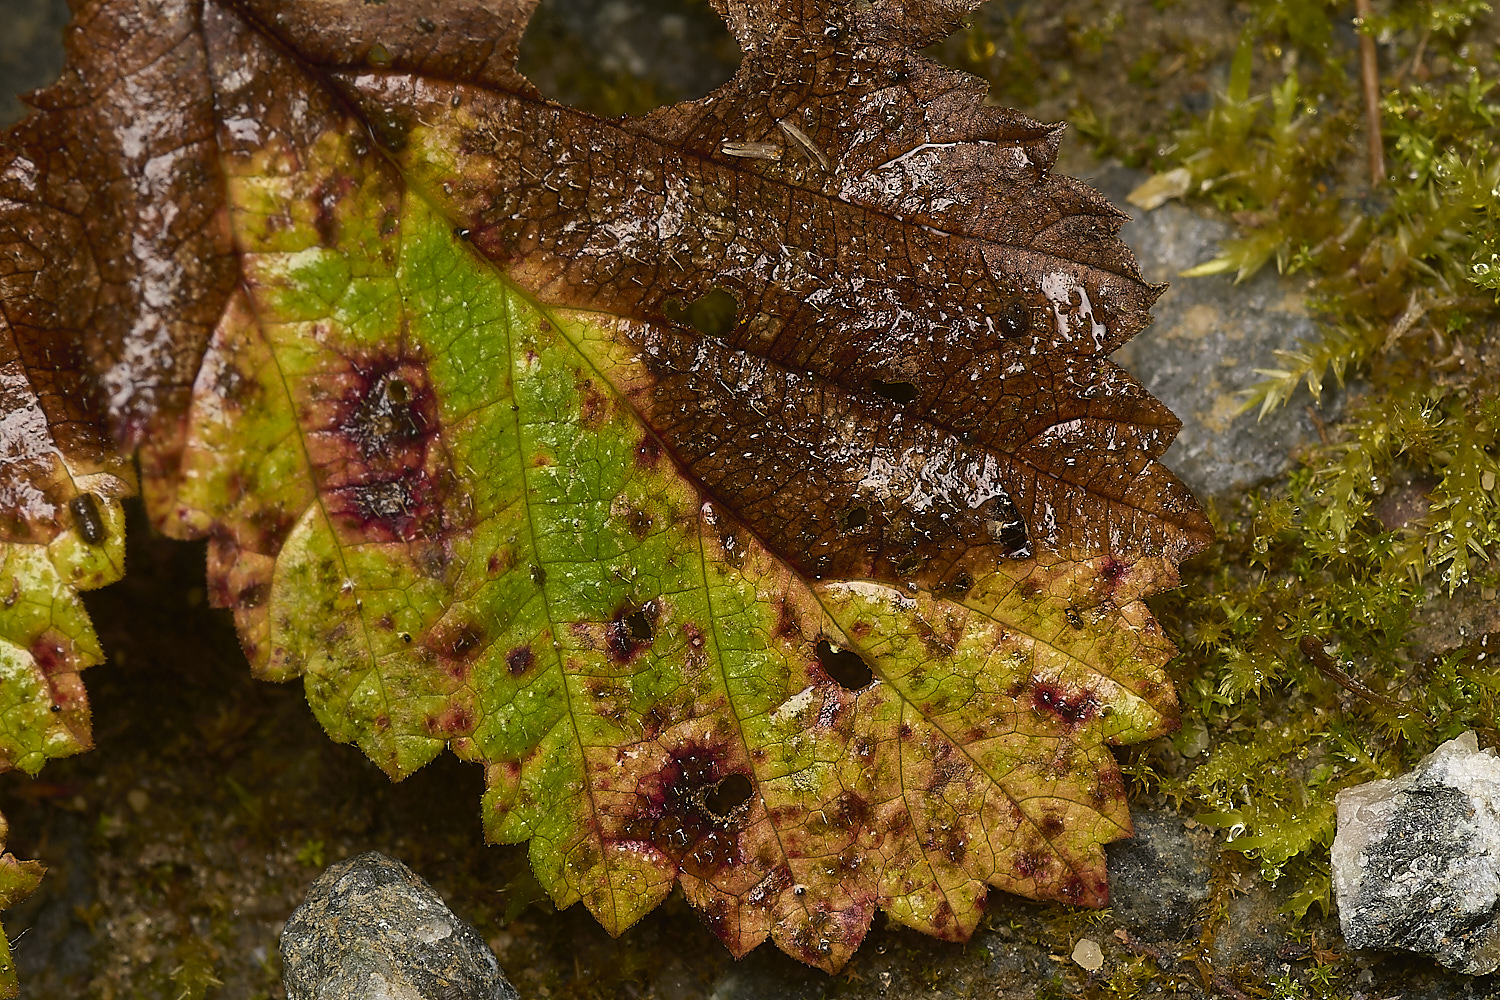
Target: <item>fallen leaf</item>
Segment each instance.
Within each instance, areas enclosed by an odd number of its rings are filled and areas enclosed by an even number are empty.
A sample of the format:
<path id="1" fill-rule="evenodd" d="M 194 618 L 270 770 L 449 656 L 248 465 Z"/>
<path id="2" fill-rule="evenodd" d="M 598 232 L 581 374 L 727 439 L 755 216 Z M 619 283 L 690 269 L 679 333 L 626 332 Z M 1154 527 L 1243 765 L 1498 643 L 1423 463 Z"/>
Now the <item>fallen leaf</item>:
<path id="1" fill-rule="evenodd" d="M 1186 168 L 1179 168 L 1153 175 L 1132 190 L 1126 198 L 1129 203 L 1146 211 L 1153 210 L 1171 199 L 1184 197 L 1190 190 L 1193 178 L 1191 172 Z"/>
<path id="2" fill-rule="evenodd" d="M 1131 832 L 1122 781 L 1106 744 L 1143 740 L 1176 726 L 1176 701 L 1162 667 L 1172 651 L 1141 598 L 1176 582 L 1177 562 L 1206 543 L 1209 527 L 1185 488 L 1158 462 L 1179 422 L 1107 356 L 1145 324 L 1155 296 L 1115 234 L 1123 217 L 1082 183 L 1050 173 L 1061 130 L 982 103 L 983 84 L 913 53 L 954 26 L 971 2 L 840 4 L 724 0 L 718 5 L 746 55 L 737 76 L 712 96 L 635 119 L 606 121 L 545 101 L 513 68 L 529 3 L 93 0 L 78 11 L 64 82 L 31 99 L 42 110 L 7 133 L 0 182 L 5 317 L 16 350 L 5 483 L 33 486 L 36 503 L 8 502 L 8 545 L 24 557 L 57 545 L 118 575 L 118 497 L 130 488 L 118 455 L 138 451 L 147 510 L 168 534 L 208 538 L 210 598 L 233 612 L 254 671 L 270 680 L 303 677 L 310 705 L 333 738 L 355 743 L 398 779 L 447 748 L 486 767 L 485 825 L 491 840 L 528 843 L 538 879 L 560 906 L 580 900 L 617 934 L 680 886 L 734 954 L 770 937 L 795 958 L 832 970 L 848 960 L 878 909 L 924 932 L 961 941 L 976 927 L 987 886 L 1090 906 L 1107 901 L 1102 845 Z M 60 512 L 83 495 L 94 495 L 102 529 Z M 65 598 L 110 576 L 101 568 L 47 591 Z M 18 673 L 47 674 L 34 648 L 17 645 Z M 44 581 L 17 575 L 23 603 Z"/>

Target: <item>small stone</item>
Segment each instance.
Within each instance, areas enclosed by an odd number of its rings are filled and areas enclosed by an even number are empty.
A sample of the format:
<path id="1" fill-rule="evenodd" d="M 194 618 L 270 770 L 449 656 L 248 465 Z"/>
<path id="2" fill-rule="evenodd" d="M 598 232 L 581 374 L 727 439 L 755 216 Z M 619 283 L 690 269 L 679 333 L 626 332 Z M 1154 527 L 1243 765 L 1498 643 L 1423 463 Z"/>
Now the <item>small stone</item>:
<path id="1" fill-rule="evenodd" d="M 374 851 L 333 864 L 311 885 L 306 898 L 287 922 L 279 939 L 287 1000 L 475 1000 L 520 1000 L 504 976 L 494 955 L 474 928 L 454 914 L 425 881 L 400 862 Z"/>
<path id="2" fill-rule="evenodd" d="M 1083 938 L 1078 940 L 1071 954 L 1072 961 L 1087 971 L 1092 973 L 1102 968 L 1104 961 L 1102 950 L 1098 942 L 1087 938 Z"/>
<path id="3" fill-rule="evenodd" d="M 1500 777 L 1500 758 L 1493 749 L 1479 751 L 1475 733 L 1469 732 L 1442 745 L 1407 774 L 1395 779 L 1374 781 L 1342 791 L 1336 796 L 1337 832 L 1332 851 L 1332 879 L 1343 933 L 1350 948 L 1405 949 L 1430 956 L 1445 966 L 1470 975 L 1485 975 L 1500 967 Z"/>

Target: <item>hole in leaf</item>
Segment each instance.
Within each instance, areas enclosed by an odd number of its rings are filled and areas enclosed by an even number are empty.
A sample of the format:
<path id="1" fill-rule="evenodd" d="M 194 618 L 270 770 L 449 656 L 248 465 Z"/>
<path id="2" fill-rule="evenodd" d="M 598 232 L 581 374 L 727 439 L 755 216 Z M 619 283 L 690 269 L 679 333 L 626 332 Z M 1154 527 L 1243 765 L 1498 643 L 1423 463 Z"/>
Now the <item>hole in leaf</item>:
<path id="1" fill-rule="evenodd" d="M 1006 57 L 1002 55 L 997 57 L 997 48 L 994 40 L 1006 38 L 1010 28 L 1005 24 L 1012 15 L 989 10 L 990 7 L 1002 8 L 1006 5 L 993 4 L 980 8 L 973 17 L 964 19 L 960 26 L 946 37 L 932 44 L 924 53 L 950 66 L 992 79 L 996 65 L 1002 64 Z"/>
<path id="2" fill-rule="evenodd" d="M 623 608 L 616 612 L 615 618 L 605 628 L 606 651 L 617 662 L 624 663 L 630 661 L 651 645 L 654 639 L 654 624 L 661 611 L 654 601 L 633 610 Z"/>
<path id="3" fill-rule="evenodd" d="M 981 514 L 990 540 L 1002 549 L 1008 557 L 1016 559 L 1030 558 L 1033 553 L 1026 524 L 1015 504 L 1007 494 L 1000 493 L 985 503 Z"/>
<path id="4" fill-rule="evenodd" d="M 581 3 L 544 0 L 530 21 L 520 46 L 519 69 L 547 97 L 603 117 L 642 115 L 662 105 L 700 98 L 726 82 L 738 67 L 741 52 L 720 18 L 702 0 L 655 0 L 648 4 Z"/>
<path id="5" fill-rule="evenodd" d="M 721 288 L 716 287 L 684 307 L 678 298 L 669 298 L 663 304 L 663 312 L 670 321 L 679 325 L 690 326 L 706 337 L 722 338 L 730 333 L 736 325 L 739 303 L 733 294 Z"/>
<path id="6" fill-rule="evenodd" d="M 728 776 L 706 792 L 703 798 L 703 807 L 714 818 L 722 821 L 748 802 L 753 792 L 752 783 L 746 775 L 736 773 Z"/>
<path id="7" fill-rule="evenodd" d="M 857 691 L 869 685 L 874 679 L 873 670 L 863 658 L 851 650 L 835 647 L 828 640 L 824 639 L 819 641 L 816 647 L 816 654 L 821 667 L 828 676 L 846 690 Z"/>
<path id="8" fill-rule="evenodd" d="M 641 644 L 649 644 L 654 636 L 654 630 L 651 622 L 643 609 L 632 613 L 625 618 L 624 623 L 632 640 Z"/>
<path id="9" fill-rule="evenodd" d="M 845 512 L 840 518 L 841 526 L 846 530 L 856 530 L 866 525 L 869 520 L 869 513 L 867 508 L 861 506 L 852 508 Z"/>
<path id="10" fill-rule="evenodd" d="M 410 403 L 412 399 L 412 389 L 410 383 L 401 378 L 392 378 L 385 384 L 385 393 L 390 403 L 396 406 L 404 406 Z"/>
<path id="11" fill-rule="evenodd" d="M 914 384 L 908 381 L 889 382 L 877 379 L 873 379 L 869 385 L 872 392 L 900 405 L 905 405 L 915 401 L 918 395 L 918 389 Z"/>

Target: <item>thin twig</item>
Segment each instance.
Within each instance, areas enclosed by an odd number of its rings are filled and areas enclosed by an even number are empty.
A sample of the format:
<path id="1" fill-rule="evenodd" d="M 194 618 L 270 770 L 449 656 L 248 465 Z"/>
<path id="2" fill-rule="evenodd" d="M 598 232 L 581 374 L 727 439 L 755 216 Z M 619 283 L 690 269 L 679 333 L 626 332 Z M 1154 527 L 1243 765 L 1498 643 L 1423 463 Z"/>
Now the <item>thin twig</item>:
<path id="1" fill-rule="evenodd" d="M 1368 141 L 1368 153 L 1372 188 L 1379 186 L 1385 175 L 1380 106 L 1379 73 L 1375 40 L 1369 33 L 1361 32 L 1359 37 L 1361 73 L 1366 110 Z M 1371 0 L 1355 0 L 1357 21 L 1362 25 L 1367 23 L 1373 15 Z"/>
<path id="2" fill-rule="evenodd" d="M 1409 63 L 1398 71 L 1396 77 L 1396 82 L 1399 83 L 1409 76 L 1419 80 L 1423 78 L 1425 71 L 1423 64 L 1423 59 L 1430 35 L 1430 29 L 1424 29 Z"/>
<path id="3" fill-rule="evenodd" d="M 1372 690 L 1361 682 L 1349 676 L 1325 651 L 1321 642 L 1312 636 L 1306 636 L 1299 642 L 1299 650 L 1312 661 L 1320 672 L 1346 690 L 1359 697 L 1384 705 L 1397 708 L 1406 707 L 1404 702 Z"/>
<path id="4" fill-rule="evenodd" d="M 1326 424 L 1320 414 L 1316 411 L 1312 405 L 1307 405 L 1304 410 L 1317 431 L 1321 442 L 1325 446 L 1329 444 L 1329 439 Z"/>
<path id="5" fill-rule="evenodd" d="M 1210 976 L 1211 985 L 1235 1000 L 1252 1000 L 1249 996 L 1232 985 L 1222 974 L 1215 973 Z"/>

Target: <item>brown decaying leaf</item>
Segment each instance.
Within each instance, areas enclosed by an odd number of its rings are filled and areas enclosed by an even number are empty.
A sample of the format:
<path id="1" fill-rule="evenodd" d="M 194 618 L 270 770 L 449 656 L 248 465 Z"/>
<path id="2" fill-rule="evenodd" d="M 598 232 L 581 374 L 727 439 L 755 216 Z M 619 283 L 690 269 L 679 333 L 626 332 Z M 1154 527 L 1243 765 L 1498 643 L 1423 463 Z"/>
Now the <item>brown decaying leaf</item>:
<path id="1" fill-rule="evenodd" d="M 405 172 L 468 233 L 474 245 L 542 299 L 639 319 L 650 326 L 631 330 L 656 379 L 638 387 L 632 401 L 712 494 L 723 497 L 773 549 L 812 576 L 879 578 L 938 587 L 1038 545 L 1061 556 L 1178 557 L 1202 544 L 1209 530 L 1187 490 L 1154 459 L 1170 444 L 1179 422 L 1106 356 L 1145 324 L 1158 289 L 1142 284 L 1130 253 L 1114 236 L 1124 216 L 1078 181 L 1049 174 L 1061 130 L 982 104 L 982 83 L 897 49 L 871 45 L 849 25 L 796 6 L 728 16 L 748 55 L 733 81 L 708 98 L 609 127 L 586 115 L 520 97 L 393 72 L 336 75 Z M 461 104 L 471 125 L 453 119 L 447 146 L 458 171 L 407 151 L 403 134 L 420 120 L 441 129 Z M 734 317 L 711 339 L 680 329 L 691 306 L 716 293 L 734 298 Z M 726 143 L 779 149 L 775 158 L 725 153 Z M 909 13 L 892 30 L 901 38 L 926 37 Z M 893 471 L 887 481 L 871 480 L 872 456 Z"/>
<path id="2" fill-rule="evenodd" d="M 532 3 L 238 0 L 80 1 L 62 83 L 31 98 L 40 111 L 7 133 L 0 159 L 0 404 L 4 404 L 0 513 L 8 542 L 45 543 L 72 523 L 62 512 L 84 476 L 111 472 L 113 496 L 130 488 L 120 455 L 139 449 L 148 505 L 160 522 L 171 514 L 190 392 L 215 325 L 248 309 L 230 231 L 223 158 L 269 132 L 296 137 L 310 125 L 309 96 L 254 68 L 287 59 L 316 90 L 310 103 L 359 115 L 386 158 L 486 256 L 540 302 L 604 314 L 642 362 L 620 390 L 677 462 L 782 561 L 810 580 L 876 580 L 934 594 L 959 593 L 1001 565 L 1086 563 L 1113 584 L 1123 566 L 1142 569 L 1114 599 L 1121 607 L 1174 580 L 1176 562 L 1205 545 L 1210 529 L 1186 488 L 1158 462 L 1179 422 L 1107 355 L 1143 327 L 1159 289 L 1145 284 L 1116 233 L 1124 217 L 1084 184 L 1051 174 L 1061 130 L 983 103 L 983 83 L 912 54 L 955 26 L 973 2 L 837 4 L 801 0 L 717 0 L 746 57 L 735 78 L 708 98 L 611 123 L 544 101 L 513 67 Z M 214 540 L 215 593 L 232 603 L 235 573 L 266 576 L 291 523 L 267 522 L 254 552 L 219 531 Z M 263 634 L 255 608 L 237 608 L 248 640 Z"/>
<path id="3" fill-rule="evenodd" d="M 1079 181 L 1049 174 L 1062 129 L 982 104 L 983 83 L 908 52 L 951 27 L 970 4 L 878 5 L 856 12 L 809 3 L 725 4 L 724 13 L 747 55 L 737 77 L 709 98 L 612 125 L 541 101 L 512 65 L 531 5 L 425 4 L 272 3 L 246 2 L 243 13 L 309 63 L 329 69 L 381 65 L 382 73 L 334 73 L 389 146 L 417 116 L 441 116 L 460 89 L 492 115 L 487 132 L 455 136 L 475 169 L 435 194 L 472 228 L 474 242 L 544 298 L 672 326 L 668 313 L 723 288 L 739 306 L 722 341 L 666 332 L 645 345 L 660 376 L 649 407 L 664 435 L 715 495 L 750 494 L 736 509 L 775 549 L 815 575 L 899 577 L 930 586 L 1033 540 L 996 532 L 1013 511 L 1045 548 L 1067 555 L 1180 555 L 1200 545 L 1208 529 L 1187 491 L 1155 460 L 1175 435 L 1177 420 L 1105 356 L 1145 325 L 1153 297 L 1115 233 L 1124 217 Z M 169 473 L 186 393 L 236 276 L 224 215 L 213 106 L 197 4 L 184 0 L 139 11 L 130 5 L 88 3 L 70 35 L 70 70 L 61 84 L 31 98 L 44 111 L 13 129 L 0 174 L 0 222 L 9 260 L 5 307 L 17 392 L 34 392 L 64 455 L 97 465 L 106 460 L 105 433 L 127 450 L 147 442 L 151 472 Z M 871 449 L 933 457 L 905 471 L 932 501 L 922 512 L 892 502 L 893 489 L 857 487 Z M 776 160 L 729 156 L 727 142 L 763 143 L 781 151 Z M 733 381 L 695 377 L 692 366 L 736 371 Z M 706 410 L 722 415 L 711 430 L 691 417 Z M 37 448 L 29 431 L 10 454 Z M 788 386 L 811 373 L 816 391 Z M 988 489 L 989 506 L 968 502 Z"/>

